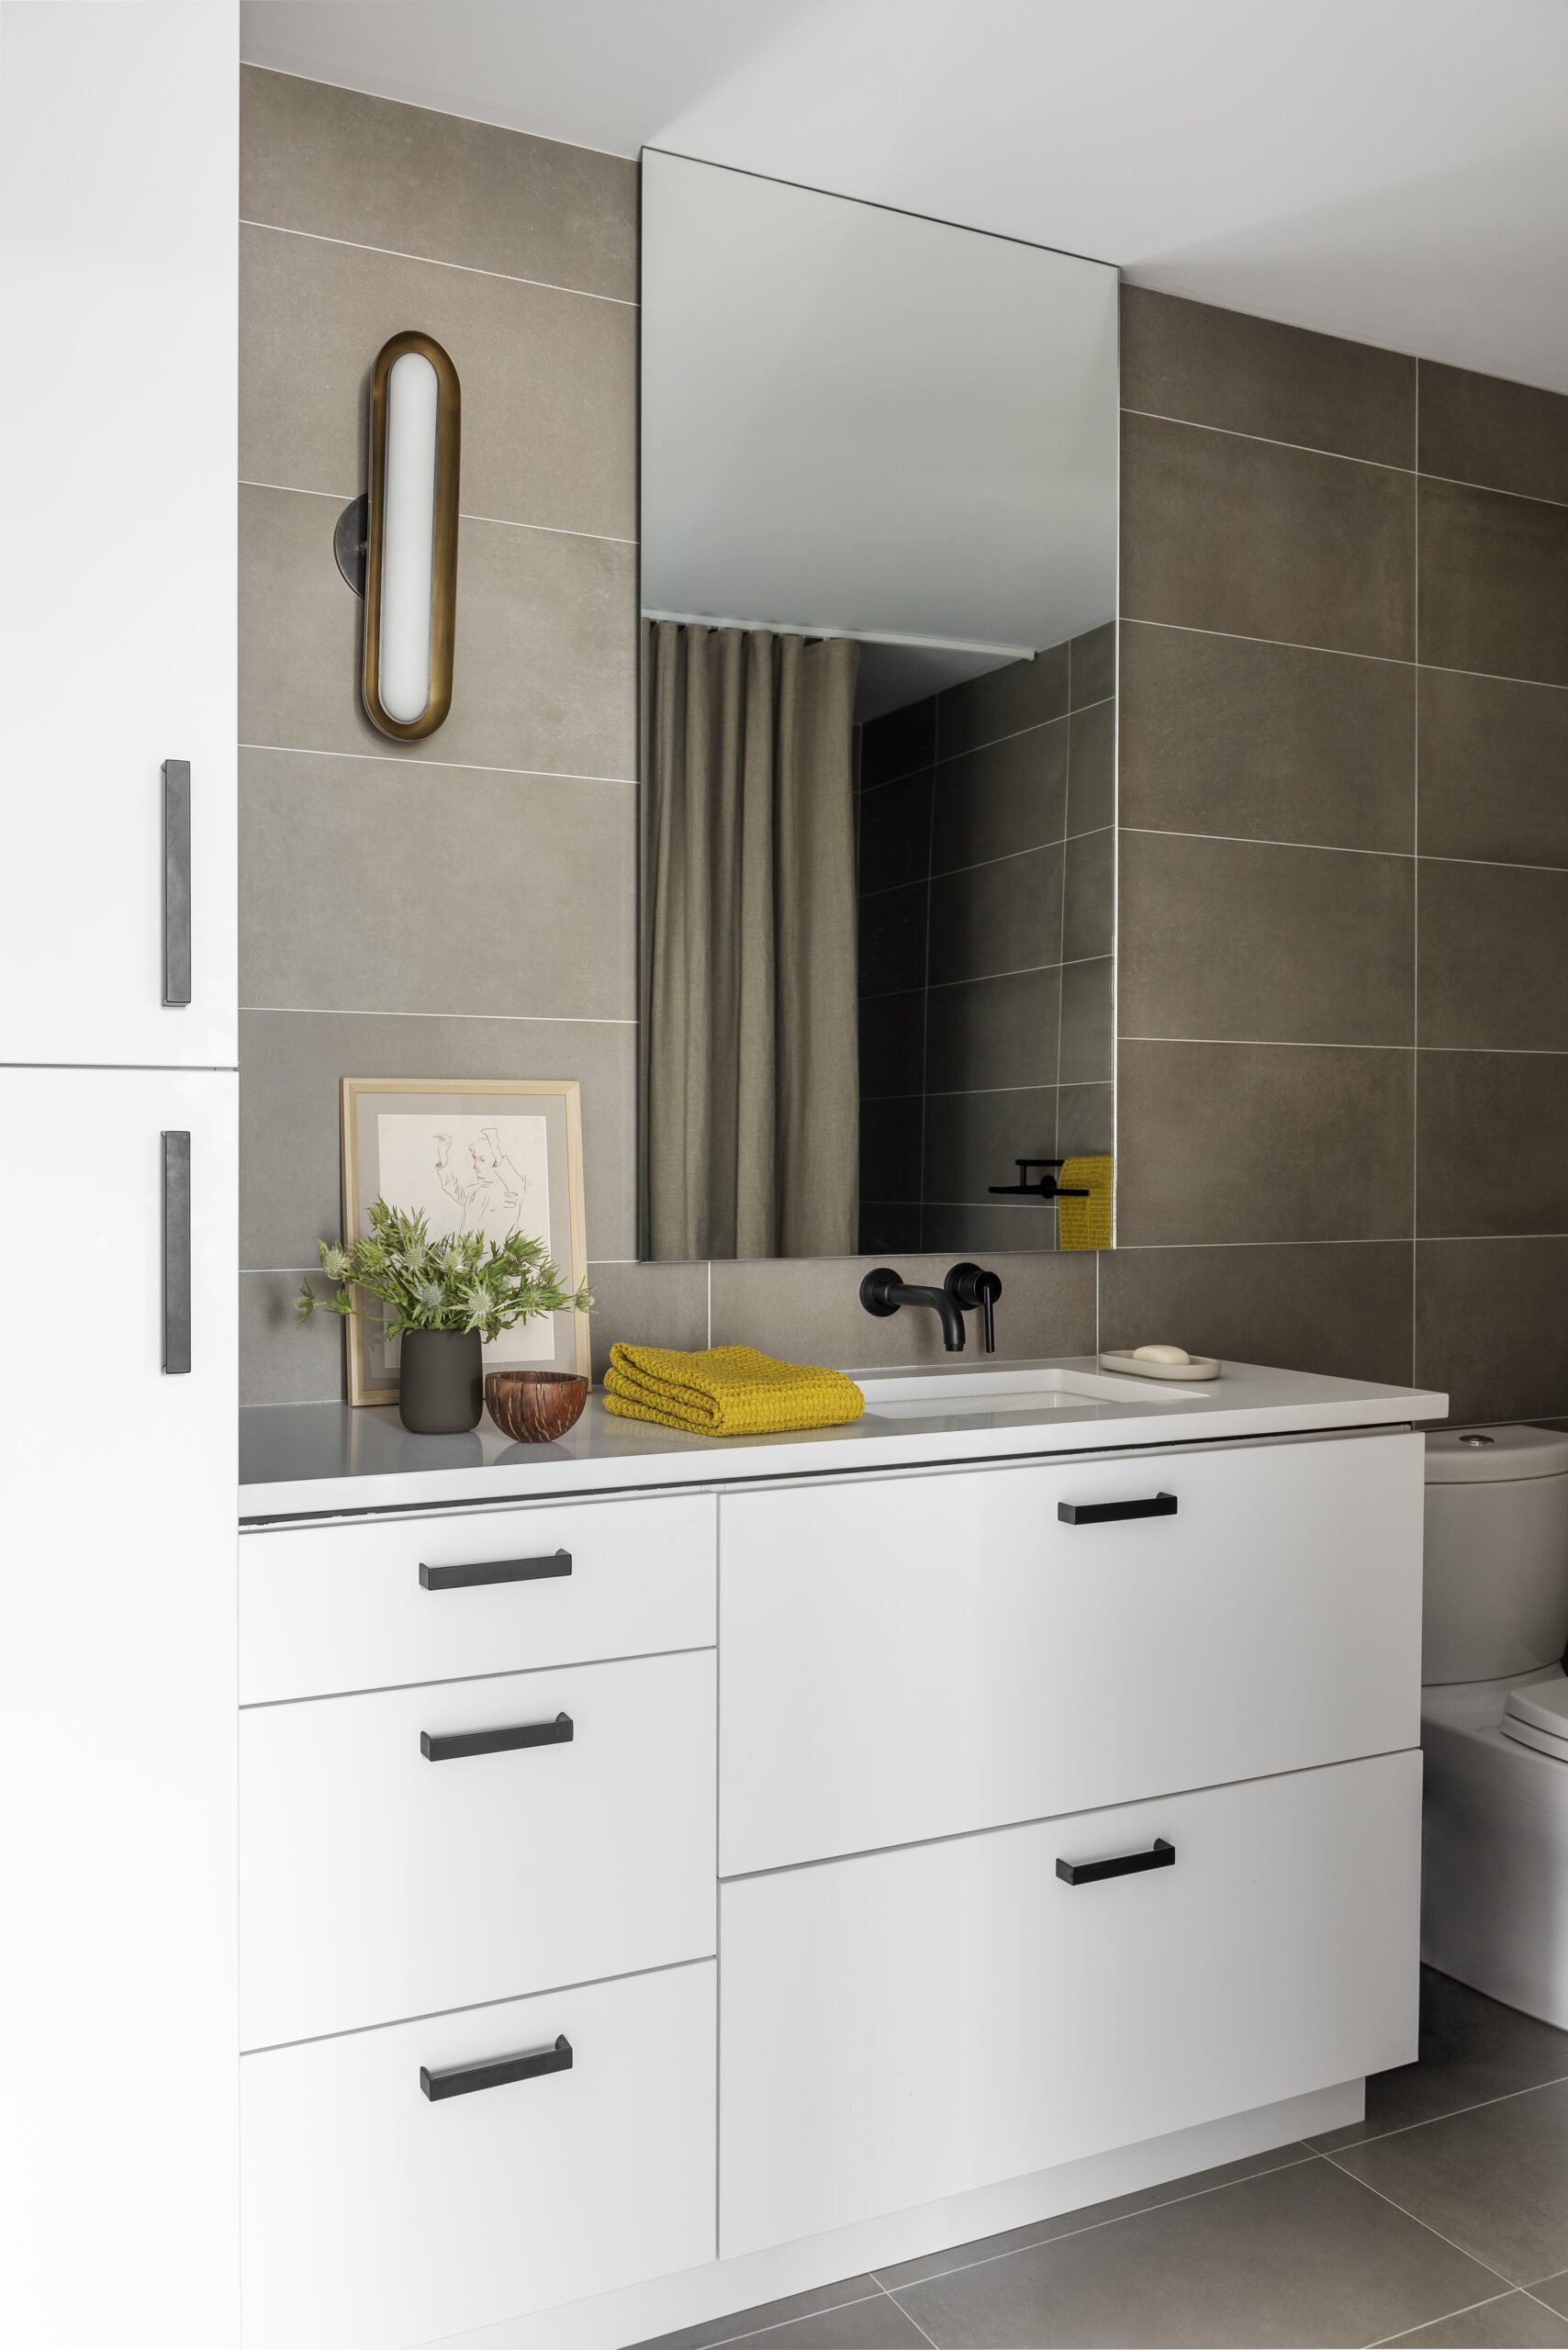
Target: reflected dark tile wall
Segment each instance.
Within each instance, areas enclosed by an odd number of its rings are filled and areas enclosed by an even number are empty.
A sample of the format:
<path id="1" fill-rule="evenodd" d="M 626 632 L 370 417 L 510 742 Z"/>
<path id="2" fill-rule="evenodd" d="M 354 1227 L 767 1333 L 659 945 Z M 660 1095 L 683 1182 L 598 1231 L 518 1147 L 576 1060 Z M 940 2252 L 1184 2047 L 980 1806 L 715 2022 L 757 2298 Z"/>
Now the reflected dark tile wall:
<path id="1" fill-rule="evenodd" d="M 1101 1344 L 1170 1338 L 1211 1352 L 1448 1389 L 1456 1417 L 1568 1415 L 1568 398 L 1129 288 L 1123 320 L 1124 436 L 1118 1055 L 1119 1251 L 1100 1262 Z"/>

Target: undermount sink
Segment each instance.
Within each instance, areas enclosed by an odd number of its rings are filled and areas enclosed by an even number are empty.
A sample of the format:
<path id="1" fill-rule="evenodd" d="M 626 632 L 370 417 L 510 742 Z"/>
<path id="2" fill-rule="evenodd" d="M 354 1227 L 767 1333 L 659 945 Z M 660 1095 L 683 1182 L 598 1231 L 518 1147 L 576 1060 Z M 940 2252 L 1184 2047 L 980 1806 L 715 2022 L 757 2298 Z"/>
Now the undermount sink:
<path id="1" fill-rule="evenodd" d="M 965 1371 L 858 1377 L 868 1417 L 906 1420 L 959 1416 L 1030 1416 L 1044 1411 L 1112 1403 L 1171 1404 L 1210 1400 L 1203 1388 L 1113 1375 L 1069 1364 L 1026 1364 Z"/>

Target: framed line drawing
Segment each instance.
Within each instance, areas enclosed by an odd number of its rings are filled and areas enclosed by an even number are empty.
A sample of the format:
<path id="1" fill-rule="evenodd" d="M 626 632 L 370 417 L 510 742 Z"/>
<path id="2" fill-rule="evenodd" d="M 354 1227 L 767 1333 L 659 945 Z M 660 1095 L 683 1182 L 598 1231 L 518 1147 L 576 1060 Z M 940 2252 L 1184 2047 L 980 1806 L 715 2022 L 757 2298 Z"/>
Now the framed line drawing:
<path id="1" fill-rule="evenodd" d="M 479 1233 L 498 1243 L 516 1230 L 542 1241 L 568 1289 L 588 1280 L 579 1088 L 576 1080 L 343 1079 L 341 1083 L 342 1225 L 345 1241 L 368 1230 L 368 1208 L 380 1197 L 398 1209 L 423 1211 L 431 1237 Z M 483 1348 L 485 1370 L 523 1366 L 590 1373 L 588 1316 L 570 1309 L 520 1323 Z M 350 1405 L 394 1403 L 398 1395 L 398 1343 L 385 1337 L 375 1300 L 364 1298 L 364 1310 L 346 1321 Z"/>

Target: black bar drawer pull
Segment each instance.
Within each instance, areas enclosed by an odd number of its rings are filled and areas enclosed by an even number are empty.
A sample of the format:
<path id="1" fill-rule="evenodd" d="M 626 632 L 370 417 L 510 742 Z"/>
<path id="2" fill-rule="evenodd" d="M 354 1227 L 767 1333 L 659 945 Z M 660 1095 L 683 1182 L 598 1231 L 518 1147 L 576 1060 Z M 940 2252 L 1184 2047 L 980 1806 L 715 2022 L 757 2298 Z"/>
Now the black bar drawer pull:
<path id="1" fill-rule="evenodd" d="M 420 2069 L 420 2088 L 429 2100 L 438 2101 L 573 2068 L 573 2048 L 565 2035 L 560 2035 L 551 2048 L 475 2064 L 433 2070 L 422 2065 Z"/>
<path id="2" fill-rule="evenodd" d="M 426 1759 L 435 1762 L 571 1742 L 575 1736 L 572 1718 L 563 1710 L 553 1721 L 472 1732 L 442 1735 L 420 1731 L 420 1751 Z"/>
<path id="3" fill-rule="evenodd" d="M 162 1136 L 162 1368 L 165 1374 L 189 1374 L 192 1369 L 192 1259 L 191 1132 L 165 1130 Z"/>
<path id="4" fill-rule="evenodd" d="M 1068 1886 L 1084 1885 L 1173 1865 L 1176 1857 L 1174 1846 L 1166 1840 L 1157 1838 L 1150 1850 L 1094 1862 L 1073 1863 L 1058 1858 L 1056 1863 L 1056 1874 Z"/>
<path id="5" fill-rule="evenodd" d="M 425 1589 L 436 1591 L 569 1576 L 573 1569 L 572 1553 L 560 1548 L 551 1555 L 458 1565 L 431 1565 L 421 1561 L 419 1567 L 420 1583 Z"/>
<path id="6" fill-rule="evenodd" d="M 189 761 L 174 759 L 162 763 L 163 809 L 163 955 L 162 1003 L 165 1008 L 185 1008 L 191 1003 L 192 969 L 191 772 Z"/>
<path id="7" fill-rule="evenodd" d="M 1084 1525 L 1175 1516 L 1178 1509 L 1178 1498 L 1173 1494 L 1162 1492 L 1149 1497 L 1126 1501 L 1094 1504 L 1058 1503 L 1058 1518 L 1068 1525 Z"/>

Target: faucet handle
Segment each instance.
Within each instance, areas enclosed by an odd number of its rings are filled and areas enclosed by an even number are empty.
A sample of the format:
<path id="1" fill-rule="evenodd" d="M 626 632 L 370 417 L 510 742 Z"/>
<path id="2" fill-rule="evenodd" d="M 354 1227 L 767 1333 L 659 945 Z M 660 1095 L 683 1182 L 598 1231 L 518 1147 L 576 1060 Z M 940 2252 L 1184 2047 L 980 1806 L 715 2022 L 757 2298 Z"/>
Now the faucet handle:
<path id="1" fill-rule="evenodd" d="M 994 1307 L 1002 1293 L 1002 1283 L 994 1271 L 966 1260 L 950 1267 L 943 1285 L 962 1310 L 981 1309 L 985 1352 L 992 1355 L 995 1350 Z"/>

